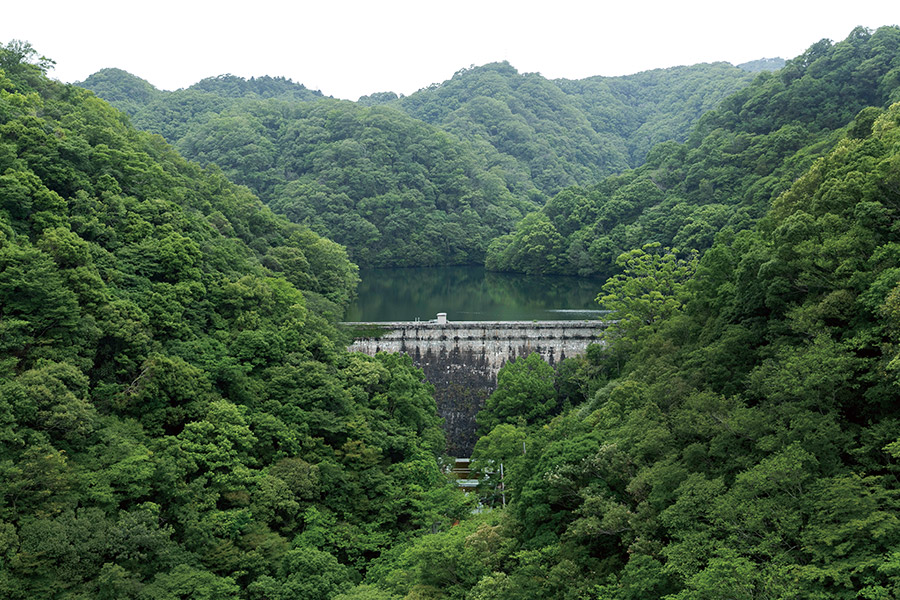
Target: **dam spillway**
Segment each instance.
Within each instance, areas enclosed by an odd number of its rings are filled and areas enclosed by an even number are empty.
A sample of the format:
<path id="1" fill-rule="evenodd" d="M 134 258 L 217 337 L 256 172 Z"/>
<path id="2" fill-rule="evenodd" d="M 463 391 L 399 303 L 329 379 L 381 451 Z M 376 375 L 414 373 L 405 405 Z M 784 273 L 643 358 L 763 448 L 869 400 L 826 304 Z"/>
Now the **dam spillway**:
<path id="1" fill-rule="evenodd" d="M 475 416 L 497 384 L 497 373 L 507 361 L 536 352 L 551 365 L 584 353 L 590 343 L 602 343 L 600 336 L 610 322 L 598 320 L 574 320 L 570 321 L 435 321 L 345 323 L 366 334 L 357 338 L 348 349 L 373 355 L 379 352 L 403 352 L 411 357 L 415 365 L 423 370 L 426 380 L 434 386 L 438 413 L 443 419 L 448 442 L 447 453 L 453 456 L 469 456 L 477 438 Z"/>

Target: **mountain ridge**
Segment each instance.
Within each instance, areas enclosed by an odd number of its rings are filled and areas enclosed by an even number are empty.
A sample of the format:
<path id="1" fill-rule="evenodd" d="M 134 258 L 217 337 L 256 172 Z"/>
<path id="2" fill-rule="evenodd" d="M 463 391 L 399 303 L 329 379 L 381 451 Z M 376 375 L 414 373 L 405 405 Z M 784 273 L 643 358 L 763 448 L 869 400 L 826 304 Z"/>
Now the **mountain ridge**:
<path id="1" fill-rule="evenodd" d="M 128 112 L 136 126 L 162 135 L 187 156 L 204 164 L 218 164 L 235 181 L 248 186 L 279 211 L 348 247 L 354 261 L 363 266 L 482 263 L 490 240 L 511 231 L 514 223 L 564 187 L 593 182 L 642 160 L 649 146 L 664 139 L 683 139 L 702 112 L 754 77 L 724 62 L 652 71 L 629 78 L 551 81 L 536 74 L 521 74 L 507 63 L 492 63 L 458 72 L 452 79 L 403 98 L 387 93 L 356 104 L 327 98 L 291 81 L 277 78 L 244 79 L 232 76 L 211 77 L 179 92 L 153 92 L 145 81 L 118 70 L 101 71 L 83 82 Z M 437 150 L 429 143 L 415 155 L 396 142 L 413 129 L 420 140 L 446 132 L 446 150 L 465 159 L 458 175 L 441 174 L 454 161 L 430 154 Z M 334 174 L 326 163 L 309 158 L 347 148 L 351 142 L 362 152 L 354 160 L 360 174 L 352 183 Z M 391 204 L 404 215 L 401 229 L 415 231 L 415 220 L 430 232 L 423 243 L 393 234 L 387 219 Z M 469 241 L 457 232 L 462 223 L 477 234 Z M 374 129 L 361 123 L 377 112 L 380 125 Z M 407 191 L 423 196 L 422 200 L 401 200 Z M 339 119 L 360 122 L 349 129 L 338 125 Z M 329 124 L 327 112 L 344 115 Z M 314 153 L 299 157 L 300 146 Z"/>

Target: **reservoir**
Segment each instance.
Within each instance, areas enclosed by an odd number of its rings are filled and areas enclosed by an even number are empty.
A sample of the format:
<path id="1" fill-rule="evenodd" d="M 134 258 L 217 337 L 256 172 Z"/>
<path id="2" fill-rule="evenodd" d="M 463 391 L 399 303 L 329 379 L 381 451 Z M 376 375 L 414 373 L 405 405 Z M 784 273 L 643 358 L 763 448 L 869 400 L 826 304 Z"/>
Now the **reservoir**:
<path id="1" fill-rule="evenodd" d="M 604 281 L 574 277 L 542 276 L 489 272 L 479 266 L 459 266 L 455 267 L 435 267 L 361 270 L 357 299 L 348 309 L 345 321 L 409 321 L 434 319 L 437 312 L 445 312 L 451 321 L 575 320 L 599 318 L 601 312 L 595 299 Z"/>

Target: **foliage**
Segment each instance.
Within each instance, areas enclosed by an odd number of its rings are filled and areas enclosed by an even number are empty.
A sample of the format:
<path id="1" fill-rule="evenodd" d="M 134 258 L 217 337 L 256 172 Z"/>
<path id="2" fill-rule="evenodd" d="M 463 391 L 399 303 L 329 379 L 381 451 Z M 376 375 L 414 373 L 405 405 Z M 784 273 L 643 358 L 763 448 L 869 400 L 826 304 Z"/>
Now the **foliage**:
<path id="1" fill-rule="evenodd" d="M 529 181 L 544 194 L 551 195 L 570 185 L 591 183 L 606 175 L 640 165 L 651 146 L 664 140 L 683 140 L 698 117 L 725 97 L 749 83 L 750 75 L 726 63 L 705 64 L 644 72 L 624 77 L 596 77 L 580 80 L 549 80 L 536 73 L 520 74 L 507 62 L 460 70 L 450 80 L 426 88 L 396 102 L 408 113 L 429 123 L 436 124 L 479 147 L 490 165 L 498 164 L 524 181 Z"/>
<path id="2" fill-rule="evenodd" d="M 205 165 L 218 164 L 230 179 L 249 187 L 274 210 L 347 247 L 352 260 L 363 266 L 410 266 L 482 263 L 490 241 L 511 231 L 514 223 L 537 208 L 546 196 L 575 183 L 591 183 L 606 174 L 641 164 L 651 144 L 668 139 L 683 139 L 702 112 L 750 81 L 747 73 L 724 63 L 649 72 L 628 77 L 552 82 L 536 74 L 520 74 L 506 63 L 459 71 L 451 80 L 401 99 L 390 92 L 367 95 L 354 104 L 330 100 L 288 80 L 266 77 L 247 80 L 229 75 L 206 79 L 187 89 L 174 92 L 148 90 L 146 82 L 119 70 L 103 70 L 81 84 L 130 114 L 138 127 L 163 135 L 186 156 Z M 553 265 L 542 265 L 539 258 L 522 259 L 516 268 L 536 272 L 558 270 L 555 258 L 562 249 L 552 248 L 544 254 L 555 257 Z M 541 253 L 531 243 L 524 252 Z M 643 140 L 631 148 L 629 140 Z"/>
<path id="3" fill-rule="evenodd" d="M 501 368 L 498 374 L 497 388 L 488 399 L 483 409 L 478 415 L 478 424 L 483 433 L 489 432 L 501 423 L 515 424 L 520 421 L 526 424 L 531 424 L 544 421 L 557 408 L 557 393 L 555 387 L 555 370 L 544 361 L 538 353 L 533 353 L 512 360 Z"/>
<path id="4" fill-rule="evenodd" d="M 505 460 L 508 509 L 489 513 L 499 522 L 496 563 L 440 582 L 447 597 L 512 598 L 516 597 L 696 600 L 710 598 L 889 598 L 897 594 L 900 492 L 897 461 L 900 451 L 896 410 L 900 337 L 900 229 L 896 226 L 900 200 L 900 103 L 887 108 L 864 109 L 851 118 L 840 139 L 779 195 L 756 225 L 739 232 L 724 230 L 703 257 L 680 263 L 676 255 L 654 246 L 624 254 L 623 275 L 611 280 L 605 290 L 626 317 L 620 340 L 590 350 L 567 380 L 583 382 L 589 399 L 542 424 L 501 423 L 479 441 L 475 451 L 482 462 Z M 429 579 L 417 571 L 432 540 L 425 537 L 402 558 L 386 554 L 368 583 L 404 593 Z M 832 47 L 820 44 L 794 63 L 813 64 Z M 857 32 L 836 53 L 876 37 Z M 443 538 L 448 556 L 456 556 L 462 544 Z M 621 361 L 618 369 L 608 368 L 611 354 Z M 653 294 L 666 281 L 672 282 L 665 293 Z M 404 588 L 391 587 L 402 573 Z M 425 597 L 445 597 L 430 588 Z"/>
<path id="5" fill-rule="evenodd" d="M 84 81 L 80 85 L 90 90 L 120 110 L 133 116 L 144 106 L 158 99 L 165 94 L 146 81 L 123 70 L 114 68 L 107 68 L 92 74 Z"/>
<path id="6" fill-rule="evenodd" d="M 644 327 L 652 331 L 660 322 L 671 318 L 683 309 L 686 296 L 685 284 L 695 273 L 698 261 L 696 252 L 687 260 L 678 258 L 675 252 L 670 249 L 660 249 L 660 244 L 647 244 L 641 249 L 635 249 L 618 256 L 617 263 L 624 272 L 606 281 L 597 300 L 604 309 L 611 311 L 610 317 L 613 321 L 608 330 L 612 337 L 626 338 L 631 342 L 647 334 Z"/>
<path id="7" fill-rule="evenodd" d="M 0 46 L 0 67 L 5 73 L 7 77 L 17 82 L 27 82 L 37 80 L 55 65 L 55 61 L 38 53 L 29 42 L 20 40 L 12 40 L 5 45 Z"/>
<path id="8" fill-rule="evenodd" d="M 843 130 L 865 107 L 885 107 L 900 99 L 900 35 L 896 27 L 883 27 L 874 32 L 857 27 L 846 40 L 833 45 L 825 39 L 775 73 L 763 72 L 750 83 L 701 116 L 685 143 L 676 143 L 677 136 L 657 136 L 641 167 L 586 186 L 568 188 L 549 200 L 541 211 L 562 238 L 543 258 L 545 272 L 606 278 L 621 272 L 615 261 L 620 254 L 649 243 L 702 251 L 712 246 L 717 235 L 727 235 L 750 227 L 767 212 L 768 206 L 813 164 L 816 158 L 827 154 L 843 136 Z M 485 263 L 495 270 L 529 272 L 528 248 L 521 245 L 527 223 L 521 222 L 512 235 L 496 239 L 489 248 Z"/>
<path id="9" fill-rule="evenodd" d="M 219 170 L 186 162 L 158 136 L 136 131 L 125 116 L 86 90 L 48 80 L 26 44 L 0 47 L 0 596 L 7 598 L 328 598 L 352 588 L 375 557 L 418 531 L 441 531 L 468 509 L 437 466 L 444 442 L 431 391 L 408 357 L 349 355 L 334 322 L 353 295 L 358 276 L 342 247 L 274 214 L 245 188 L 231 184 Z"/>

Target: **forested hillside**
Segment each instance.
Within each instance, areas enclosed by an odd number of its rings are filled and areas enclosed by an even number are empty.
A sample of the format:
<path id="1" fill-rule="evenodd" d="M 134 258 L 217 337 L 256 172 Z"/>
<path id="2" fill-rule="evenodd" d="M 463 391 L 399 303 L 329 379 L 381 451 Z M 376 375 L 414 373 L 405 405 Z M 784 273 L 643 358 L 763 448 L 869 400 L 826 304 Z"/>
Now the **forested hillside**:
<path id="1" fill-rule="evenodd" d="M 231 180 L 248 186 L 274 210 L 347 247 L 352 260 L 362 266 L 403 266 L 482 263 L 490 240 L 510 232 L 516 222 L 539 207 L 549 195 L 573 184 L 589 183 L 642 162 L 649 146 L 661 140 L 683 139 L 700 114 L 751 80 L 752 74 L 725 63 L 652 71 L 626 77 L 553 82 L 535 74 L 520 74 L 506 62 L 460 71 L 450 80 L 402 99 L 388 92 L 362 98 L 358 104 L 325 99 L 301 85 L 283 79 L 222 76 L 204 80 L 185 90 L 163 93 L 141 79 L 117 69 L 101 70 L 81 84 L 130 114 L 136 127 L 163 135 L 187 157 L 206 165 L 217 164 Z"/>
<path id="2" fill-rule="evenodd" d="M 475 450 L 475 464 L 490 475 L 482 495 L 500 506 L 498 463 L 504 464 L 505 509 L 470 518 L 452 530 L 412 540 L 382 556 L 370 569 L 365 585 L 343 598 L 402 598 L 672 600 L 739 598 L 895 598 L 900 596 L 900 376 L 900 105 L 866 108 L 850 119 L 843 135 L 776 198 L 757 225 L 737 233 L 726 230 L 701 258 L 651 244 L 621 255 L 622 274 L 603 285 L 602 299 L 619 317 L 606 349 L 595 345 L 584 359 L 564 364 L 557 372 L 533 356 L 510 363 L 501 372 L 498 389 L 478 418 L 484 433 Z M 858 109 L 856 98 L 866 95 L 861 82 L 847 109 L 838 103 L 807 121 L 828 120 Z M 883 78 L 869 78 L 871 99 L 878 103 L 891 94 Z M 831 57 L 865 39 L 856 31 L 853 39 L 823 54 Z M 890 28 L 872 34 L 872 41 L 897 39 L 900 29 Z M 827 81 L 830 72 L 820 63 L 818 76 Z M 776 93 L 766 99 L 785 107 Z"/>
<path id="3" fill-rule="evenodd" d="M 231 180 L 252 188 L 272 209 L 347 247 L 352 261 L 362 266 L 406 266 L 481 263 L 490 240 L 511 230 L 514 223 L 536 208 L 525 185 L 516 184 L 502 170 L 486 168 L 471 148 L 436 128 L 414 119 L 393 108 L 360 106 L 349 102 L 321 98 L 297 84 L 270 78 L 247 80 L 228 76 L 205 80 L 186 90 L 165 93 L 133 114 L 135 125 L 163 135 L 173 142 L 180 152 L 204 165 L 217 164 Z M 114 76 L 123 91 L 135 88 L 135 78 L 125 73 L 105 71 L 85 81 L 103 95 L 102 75 Z"/>
<path id="4" fill-rule="evenodd" d="M 482 477 L 479 514 L 438 469 L 443 441 L 430 388 L 406 356 L 349 354 L 333 322 L 354 291 L 356 272 L 343 247 L 276 213 L 225 173 L 272 192 L 271 205 L 303 222 L 356 210 L 372 226 L 398 213 L 396 203 L 350 194 L 358 186 L 399 186 L 398 202 L 444 198 L 447 220 L 470 211 L 483 225 L 522 211 L 513 172 L 479 163 L 482 149 L 382 104 L 400 101 L 382 94 L 356 104 L 326 99 L 298 102 L 284 96 L 302 92 L 284 80 L 210 82 L 207 110 L 186 101 L 179 110 L 197 112 L 178 144 L 223 165 L 207 168 L 185 160 L 159 136 L 142 132 L 92 92 L 46 79 L 50 61 L 18 41 L 0 50 L 0 596 L 18 599 L 477 600 L 546 600 L 892 599 L 900 593 L 900 28 L 856 29 L 844 42 L 819 42 L 774 74 L 765 73 L 700 118 L 686 141 L 656 144 L 644 165 L 589 186 L 566 188 L 489 248 L 489 265 L 525 271 L 611 275 L 597 287 L 601 305 L 615 313 L 605 341 L 554 368 L 533 355 L 506 364 L 481 414 L 472 465 Z M 155 103 L 153 90 L 135 79 L 120 89 L 122 102 Z M 510 204 L 480 205 L 488 188 Z M 403 178 L 413 163 L 425 169 L 413 184 Z"/>
<path id="5" fill-rule="evenodd" d="M 243 101 L 188 132 L 175 147 L 204 164 L 218 164 L 230 178 L 253 188 L 272 209 L 348 247 L 352 259 L 362 266 L 404 266 L 481 263 L 489 241 L 512 228 L 514 222 L 537 207 L 522 194 L 515 194 L 504 173 L 486 169 L 470 149 L 442 131 L 415 120 L 391 108 L 378 107 L 364 108 L 342 100 L 291 104 L 274 101 Z"/>
<path id="6" fill-rule="evenodd" d="M 868 106 L 885 107 L 900 99 L 900 36 L 895 28 L 881 28 L 873 33 L 859 27 L 843 42 L 820 41 L 777 73 L 762 73 L 748 86 L 723 101 L 718 108 L 703 115 L 685 143 L 667 142 L 654 146 L 642 167 L 604 180 L 596 185 L 570 188 L 553 197 L 540 212 L 526 216 L 513 234 L 494 241 L 485 262 L 491 269 L 535 273 L 562 273 L 605 278 L 617 271 L 616 258 L 621 252 L 653 242 L 685 249 L 705 250 L 722 229 L 737 231 L 750 226 L 764 214 L 772 200 L 787 189 L 812 163 L 835 145 L 845 127 L 859 111 Z"/>
<path id="7" fill-rule="evenodd" d="M 595 77 L 579 80 L 549 80 L 536 73 L 520 74 L 507 62 L 461 70 L 450 80 L 419 91 L 397 101 L 406 112 L 429 123 L 436 124 L 479 147 L 490 146 L 506 159 L 504 169 L 519 172 L 545 194 L 551 195 L 568 186 L 595 182 L 604 176 L 640 165 L 650 147 L 665 140 L 682 141 L 701 114 L 751 81 L 752 74 L 726 63 L 705 64 L 648 71 L 623 77 Z"/>
<path id="8" fill-rule="evenodd" d="M 372 558 L 418 529 L 439 530 L 468 509 L 437 467 L 444 440 L 429 387 L 407 357 L 350 355 L 333 324 L 356 288 L 356 271 L 342 247 L 272 213 L 245 188 L 230 183 L 220 171 L 204 169 L 181 158 L 161 137 L 136 131 L 125 116 L 86 90 L 50 81 L 43 75 L 50 62 L 19 41 L 0 48 L 0 597 L 12 599 L 329 598 L 358 582 Z"/>
<path id="9" fill-rule="evenodd" d="M 787 61 L 779 57 L 780 58 L 764 58 L 739 64 L 736 66 L 744 70 L 752 72 L 771 71 L 778 70 L 784 67 Z"/>
<path id="10" fill-rule="evenodd" d="M 253 100 L 279 99 L 285 101 L 317 101 L 325 98 L 321 92 L 308 89 L 304 86 L 288 79 L 268 76 L 246 79 L 231 75 L 223 75 L 202 80 L 186 89 L 171 92 L 158 90 L 148 82 L 120 69 L 108 68 L 93 74 L 78 85 L 91 90 L 117 108 L 129 114 L 135 126 L 140 129 L 160 134 L 173 144 L 185 136 L 192 127 L 206 123 L 211 117 L 244 99 Z"/>

